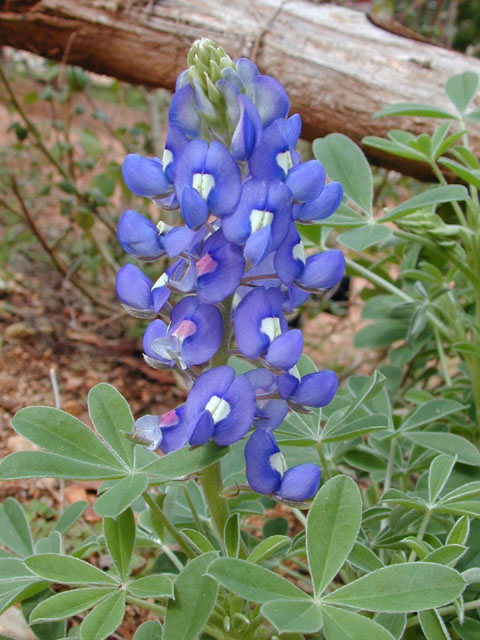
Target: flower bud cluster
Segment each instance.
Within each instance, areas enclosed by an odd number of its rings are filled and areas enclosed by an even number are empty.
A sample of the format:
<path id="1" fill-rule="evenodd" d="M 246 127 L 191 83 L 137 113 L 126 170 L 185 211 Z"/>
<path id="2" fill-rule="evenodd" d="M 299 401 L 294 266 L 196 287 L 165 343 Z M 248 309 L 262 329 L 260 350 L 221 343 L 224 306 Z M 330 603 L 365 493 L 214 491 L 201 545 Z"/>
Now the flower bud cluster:
<path id="1" fill-rule="evenodd" d="M 151 320 L 142 339 L 145 361 L 156 368 L 177 367 L 193 383 L 185 404 L 160 416 L 147 415 L 136 421 L 135 436 L 150 447 L 168 453 L 186 445 L 202 445 L 210 439 L 223 447 L 242 439 L 254 427 L 245 449 L 247 478 L 253 490 L 300 502 L 313 496 L 320 482 L 320 470 L 315 464 L 304 464 L 287 470 L 273 434 L 290 409 L 326 406 L 338 388 L 334 371 L 321 371 L 300 377 L 296 366 L 303 350 L 302 331 L 289 328 L 284 314 L 304 303 L 312 292 L 327 289 L 340 281 L 346 265 L 339 249 L 307 256 L 295 223 L 312 223 L 332 215 L 342 200 L 343 190 L 338 182 L 327 183 L 323 165 L 314 159 L 303 163 L 295 148 L 300 135 L 301 121 L 298 115 L 289 116 L 289 101 L 284 88 L 273 78 L 259 73 L 254 63 L 247 59 L 232 60 L 212 41 L 202 40 L 194 43 L 188 58 L 189 69 L 180 74 L 169 111 L 168 130 L 163 158 L 149 159 L 136 154 L 127 155 L 122 167 L 125 183 L 133 193 L 152 199 L 164 209 L 179 210 L 179 226 L 172 227 L 161 221 L 156 225 L 136 211 L 126 210 L 118 223 L 118 238 L 125 251 L 143 262 L 169 258 L 171 265 L 153 282 L 134 264 L 126 264 L 117 274 L 117 295 L 129 313 Z M 238 377 L 226 361 L 233 352 L 251 362 L 256 368 Z M 202 372 L 201 365 L 212 364 Z"/>

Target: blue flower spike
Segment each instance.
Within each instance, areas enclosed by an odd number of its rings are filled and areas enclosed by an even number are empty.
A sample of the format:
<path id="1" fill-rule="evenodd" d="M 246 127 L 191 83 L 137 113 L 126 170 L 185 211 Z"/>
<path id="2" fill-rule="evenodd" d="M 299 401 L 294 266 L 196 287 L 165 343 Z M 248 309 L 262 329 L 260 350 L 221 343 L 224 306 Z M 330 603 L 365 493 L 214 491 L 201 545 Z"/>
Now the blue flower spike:
<path id="1" fill-rule="evenodd" d="M 132 209 L 125 211 L 118 223 L 118 241 L 126 252 L 140 262 L 160 261 L 160 269 L 147 265 L 149 277 L 133 264 L 125 264 L 117 274 L 116 286 L 118 298 L 130 314 L 151 319 L 143 335 L 144 360 L 154 368 L 180 371 L 190 389 L 184 405 L 157 416 L 145 415 L 135 422 L 134 439 L 151 449 L 169 453 L 183 447 L 198 447 L 212 440 L 219 446 L 229 446 L 251 434 L 245 447 L 246 474 L 253 491 L 299 503 L 312 498 L 320 485 L 320 468 L 308 462 L 288 469 L 273 434 L 277 426 L 287 430 L 287 413 L 323 407 L 333 399 L 339 383 L 334 371 L 325 370 L 300 376 L 297 367 L 303 348 L 302 331 L 289 328 L 285 315 L 305 303 L 311 293 L 334 287 L 345 273 L 345 260 L 340 250 L 305 251 L 296 223 L 311 224 L 333 215 L 343 199 L 342 185 L 327 181 L 324 167 L 317 159 L 303 162 L 296 149 L 302 126 L 300 115 L 291 114 L 287 92 L 275 78 L 260 74 L 254 62 L 242 57 L 234 62 L 221 47 L 206 38 L 193 44 L 187 59 L 187 68 L 179 75 L 169 111 L 165 149 L 161 160 L 130 153 L 121 167 L 126 185 L 134 194 L 151 199 L 156 206 L 172 211 L 168 226 L 150 211 L 151 219 Z M 254 368 L 239 376 L 227 363 L 233 353 Z"/>

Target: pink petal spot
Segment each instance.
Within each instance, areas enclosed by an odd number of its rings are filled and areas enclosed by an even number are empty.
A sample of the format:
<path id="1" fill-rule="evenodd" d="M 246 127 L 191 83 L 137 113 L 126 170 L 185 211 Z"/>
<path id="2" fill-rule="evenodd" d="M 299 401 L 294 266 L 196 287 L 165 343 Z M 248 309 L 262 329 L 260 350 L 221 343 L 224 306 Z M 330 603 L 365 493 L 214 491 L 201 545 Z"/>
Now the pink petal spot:
<path id="1" fill-rule="evenodd" d="M 196 262 L 197 274 L 199 276 L 206 274 L 211 273 L 216 270 L 217 263 L 208 252 Z"/>
<path id="2" fill-rule="evenodd" d="M 194 322 L 185 318 L 179 325 L 173 333 L 173 337 L 174 336 L 183 340 L 188 337 L 192 335 L 196 332 L 196 326 Z"/>
<path id="3" fill-rule="evenodd" d="M 175 408 L 165 413 L 160 416 L 160 426 L 161 428 L 174 426 L 178 424 L 179 420 Z"/>

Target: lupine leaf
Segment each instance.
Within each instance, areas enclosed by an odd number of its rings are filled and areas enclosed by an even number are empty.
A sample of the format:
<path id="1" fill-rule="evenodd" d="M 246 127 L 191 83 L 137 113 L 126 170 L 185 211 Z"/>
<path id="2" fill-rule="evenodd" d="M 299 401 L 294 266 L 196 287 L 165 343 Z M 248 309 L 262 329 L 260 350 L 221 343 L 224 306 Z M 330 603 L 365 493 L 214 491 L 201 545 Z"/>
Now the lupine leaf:
<path id="1" fill-rule="evenodd" d="M 94 507 L 95 511 L 100 515 L 104 517 L 117 517 L 126 509 L 144 492 L 148 485 L 148 476 L 144 473 L 135 473 L 125 477 L 117 482 L 96 500 Z"/>
<path id="2" fill-rule="evenodd" d="M 210 552 L 200 556 L 189 562 L 176 581 L 174 594 L 175 600 L 169 600 L 165 616 L 163 640 L 195 640 L 207 621 L 215 604 L 218 590 L 218 584 L 205 574 L 208 567 L 216 556 L 216 552 Z"/>
<path id="3" fill-rule="evenodd" d="M 324 598 L 325 602 L 351 606 L 369 611 L 400 613 L 404 612 L 419 611 L 438 607 L 448 604 L 460 595 L 466 586 L 464 580 L 458 572 L 448 567 L 431 563 L 415 562 L 388 566 L 373 572 L 328 594 Z"/>
<path id="4" fill-rule="evenodd" d="M 253 550 L 249 555 L 247 559 L 250 562 L 260 564 L 279 550 L 287 547 L 291 544 L 291 540 L 288 536 L 280 535 L 273 535 L 261 541 Z"/>
<path id="5" fill-rule="evenodd" d="M 12 424 L 17 432 L 35 444 L 53 453 L 87 463 L 100 465 L 125 470 L 113 454 L 100 440 L 89 427 L 76 418 L 65 412 L 51 407 L 27 407 L 19 411 L 12 420 Z"/>
<path id="6" fill-rule="evenodd" d="M 358 614 L 347 610 L 329 606 L 323 606 L 322 609 L 324 620 L 324 630 L 327 640 L 359 640 L 394 640 L 394 637 L 387 629 L 376 622 Z"/>
<path id="7" fill-rule="evenodd" d="M 172 581 L 166 576 L 154 574 L 129 582 L 128 591 L 134 596 L 140 598 L 172 598 L 174 595 L 174 591 Z"/>
<path id="8" fill-rule="evenodd" d="M 116 518 L 105 518 L 103 525 L 105 540 L 109 552 L 121 579 L 125 580 L 129 573 L 130 564 L 135 544 L 135 534 L 136 528 L 134 516 L 132 510 L 128 508 Z"/>
<path id="9" fill-rule="evenodd" d="M 154 620 L 150 620 L 140 625 L 134 635 L 132 640 L 162 640 L 162 626 L 158 621 Z"/>
<path id="10" fill-rule="evenodd" d="M 284 578 L 260 566 L 244 560 L 229 558 L 218 558 L 208 568 L 208 574 L 222 585 L 237 595 L 250 601 L 261 603 L 287 598 L 304 600 L 308 598 L 307 594 Z"/>
<path id="11" fill-rule="evenodd" d="M 117 591 L 98 605 L 86 617 L 83 621 L 80 628 L 80 637 L 84 640 L 103 640 L 112 634 L 121 623 L 124 617 L 125 609 L 125 593 L 122 591 Z"/>
<path id="12" fill-rule="evenodd" d="M 200 553 L 203 553 L 211 551 L 215 551 L 215 549 L 211 542 L 201 533 L 195 529 L 186 528 L 182 528 L 182 533 L 190 540 Z"/>
<path id="13" fill-rule="evenodd" d="M 469 441 L 459 435 L 443 432 L 435 432 L 427 431 L 423 432 L 409 431 L 403 431 L 402 435 L 410 441 L 423 447 L 428 448 L 441 453 L 449 453 L 453 452 L 457 455 L 458 461 L 471 466 L 480 466 L 480 453 L 476 447 Z"/>
<path id="14" fill-rule="evenodd" d="M 451 636 L 448 632 L 443 620 L 436 610 L 432 609 L 433 610 L 420 611 L 418 615 L 421 627 L 426 639 L 429 640 L 450 640 Z"/>
<path id="15" fill-rule="evenodd" d="M 221 459 L 230 452 L 230 447 L 220 447 L 210 440 L 207 444 L 191 449 L 185 447 L 162 457 L 142 468 L 141 471 L 155 477 L 155 481 L 175 479 L 187 476 L 197 472 Z"/>
<path id="16" fill-rule="evenodd" d="M 451 624 L 454 630 L 462 640 L 477 640 L 480 636 L 480 621 L 473 618 L 466 617 L 462 625 L 457 619 Z"/>
<path id="17" fill-rule="evenodd" d="M 397 116 L 416 116 L 432 118 L 438 118 L 457 119 L 457 117 L 444 109 L 430 105 L 419 103 L 397 103 L 385 107 L 374 114 L 374 118 Z"/>
<path id="18" fill-rule="evenodd" d="M 361 251 L 385 241 L 393 236 L 393 230 L 386 226 L 379 224 L 366 224 L 361 227 L 341 233 L 337 238 L 337 241 L 355 251 Z"/>
<path id="19" fill-rule="evenodd" d="M 134 459 L 134 444 L 125 437 L 123 433 L 131 434 L 134 421 L 129 405 L 125 399 L 111 384 L 101 383 L 91 389 L 88 395 L 88 406 L 91 419 L 96 430 L 103 439 L 132 470 Z"/>
<path id="20" fill-rule="evenodd" d="M 94 606 L 109 595 L 115 592 L 116 587 L 86 587 L 58 593 L 43 601 L 35 607 L 31 614 L 30 623 L 34 622 L 52 620 L 62 619 L 74 616 Z"/>
<path id="21" fill-rule="evenodd" d="M 453 76 L 448 79 L 445 86 L 446 93 L 451 101 L 456 107 L 461 114 L 464 114 L 478 90 L 479 80 L 479 76 L 476 72 L 467 71 Z"/>
<path id="22" fill-rule="evenodd" d="M 406 626 L 407 618 L 406 614 L 402 614 L 382 613 L 378 613 L 373 620 L 384 627 L 398 640 L 402 638 Z"/>
<path id="23" fill-rule="evenodd" d="M 443 399 L 435 399 L 421 405 L 402 422 L 402 429 L 413 429 L 417 427 L 440 419 L 446 416 L 461 410 L 464 406 L 459 403 L 451 400 Z"/>
<path id="24" fill-rule="evenodd" d="M 355 482 L 347 476 L 341 475 L 329 480 L 318 492 L 308 514 L 307 525 L 307 553 L 315 594 L 320 595 L 345 562 L 355 542 L 361 523 L 362 504 L 359 490 Z"/>
<path id="25" fill-rule="evenodd" d="M 77 501 L 68 507 L 60 516 L 54 528 L 54 531 L 58 531 L 60 534 L 64 534 L 81 516 L 89 504 L 87 501 Z"/>
<path id="26" fill-rule="evenodd" d="M 367 136 L 362 139 L 362 144 L 370 147 L 375 148 L 390 154 L 418 161 L 426 161 L 425 155 L 411 148 L 404 144 L 399 143 L 399 142 L 375 136 Z"/>
<path id="27" fill-rule="evenodd" d="M 116 585 L 117 583 L 113 578 L 100 569 L 82 560 L 76 558 L 57 554 L 49 553 L 29 557 L 25 561 L 26 566 L 37 575 L 50 581 L 73 585 L 91 584 L 106 585 Z"/>
<path id="28" fill-rule="evenodd" d="M 408 200 L 392 210 L 382 219 L 382 222 L 395 220 L 423 208 L 432 206 L 447 202 L 462 201 L 466 200 L 468 195 L 466 188 L 461 185 L 447 185 L 445 186 L 436 186 Z"/>
<path id="29" fill-rule="evenodd" d="M 35 554 L 48 553 L 50 552 L 55 553 L 61 553 L 62 549 L 62 539 L 61 534 L 57 531 L 52 531 L 52 533 L 48 536 L 38 539 L 35 545 Z"/>
<path id="30" fill-rule="evenodd" d="M 225 525 L 225 529 L 224 536 L 227 553 L 228 556 L 234 558 L 238 557 L 240 546 L 240 517 L 238 513 L 233 513 L 228 519 Z"/>
<path id="31" fill-rule="evenodd" d="M 24 557 L 32 554 L 33 550 L 33 545 L 31 532 L 22 506 L 14 498 L 8 497 L 0 507 L 0 541 L 7 547 L 23 558 Z"/>
<path id="32" fill-rule="evenodd" d="M 382 568 L 383 564 L 375 553 L 368 547 L 358 542 L 356 542 L 353 547 L 351 552 L 348 557 L 348 562 L 364 571 L 370 572 Z"/>
<path id="33" fill-rule="evenodd" d="M 373 180 L 369 164 L 360 148 L 344 134 L 332 133 L 321 139 L 315 140 L 313 144 L 313 152 L 316 158 L 322 162 L 330 179 L 341 182 L 343 186 L 345 194 L 354 202 L 371 218 L 372 214 Z"/>
<path id="34" fill-rule="evenodd" d="M 323 624 L 322 611 L 318 604 L 311 600 L 275 600 L 263 604 L 261 608 L 261 613 L 280 633 L 289 632 L 313 633 L 321 629 Z"/>
<path id="35" fill-rule="evenodd" d="M 441 492 L 449 478 L 456 461 L 456 457 L 447 455 L 438 455 L 432 462 L 429 469 L 428 478 L 429 502 L 433 503 Z"/>
<path id="36" fill-rule="evenodd" d="M 101 465 L 83 462 L 52 453 L 40 451 L 21 451 L 6 456 L 0 463 L 0 479 L 5 480 L 33 478 L 38 477 L 42 478 L 47 477 L 84 480 L 94 480 L 120 478 L 124 476 L 125 471 Z"/>
<path id="37" fill-rule="evenodd" d="M 480 187 L 480 175 L 477 173 L 452 160 L 448 158 L 440 158 L 439 163 L 440 164 L 450 170 L 456 175 L 469 184 L 474 185 L 478 190 Z"/>

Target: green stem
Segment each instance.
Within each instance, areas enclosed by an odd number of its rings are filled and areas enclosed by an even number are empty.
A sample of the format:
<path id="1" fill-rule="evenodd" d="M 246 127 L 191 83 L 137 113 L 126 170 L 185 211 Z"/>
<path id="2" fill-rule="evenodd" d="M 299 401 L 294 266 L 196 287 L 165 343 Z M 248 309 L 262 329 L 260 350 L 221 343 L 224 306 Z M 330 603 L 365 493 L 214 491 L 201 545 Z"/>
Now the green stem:
<path id="1" fill-rule="evenodd" d="M 126 598 L 127 603 L 146 609 L 155 613 L 159 616 L 163 618 L 165 614 L 166 608 L 160 605 L 157 605 L 142 599 L 137 598 L 129 595 L 127 595 Z"/>
<path id="2" fill-rule="evenodd" d="M 419 528 L 418 533 L 416 537 L 417 543 L 422 541 L 432 514 L 432 513 L 429 509 L 425 514 Z M 416 554 L 415 550 L 412 550 L 407 562 L 414 562 L 415 558 L 416 558 Z"/>
<path id="3" fill-rule="evenodd" d="M 148 491 L 145 491 L 142 496 L 160 522 L 184 551 L 189 559 L 195 558 L 195 554 L 187 539 L 170 521 Z"/>
<path id="4" fill-rule="evenodd" d="M 222 496 L 223 486 L 221 472 L 221 462 L 219 461 L 202 470 L 200 474 L 200 479 L 205 498 L 207 502 L 217 534 L 220 540 L 224 543 L 224 537 L 225 525 L 230 515 L 228 501 Z"/>
<path id="5" fill-rule="evenodd" d="M 441 615 L 445 615 L 454 614 L 457 612 L 457 608 L 453 605 L 449 605 L 437 609 L 437 612 Z M 477 599 L 470 602 L 464 603 L 463 608 L 464 611 L 469 611 L 480 607 L 480 599 Z M 418 625 L 420 621 L 417 614 L 409 619 L 407 623 L 407 627 L 412 627 Z"/>
<path id="6" fill-rule="evenodd" d="M 330 470 L 329 464 L 325 456 L 323 449 L 323 443 L 320 441 L 318 441 L 315 446 L 321 462 L 322 470 L 325 480 L 329 480 L 333 475 Z"/>
<path id="7" fill-rule="evenodd" d="M 452 383 L 449 371 L 448 370 L 448 365 L 439 332 L 436 326 L 433 326 L 437 348 L 437 349 L 442 370 L 445 381 L 448 386 L 451 386 Z"/>

